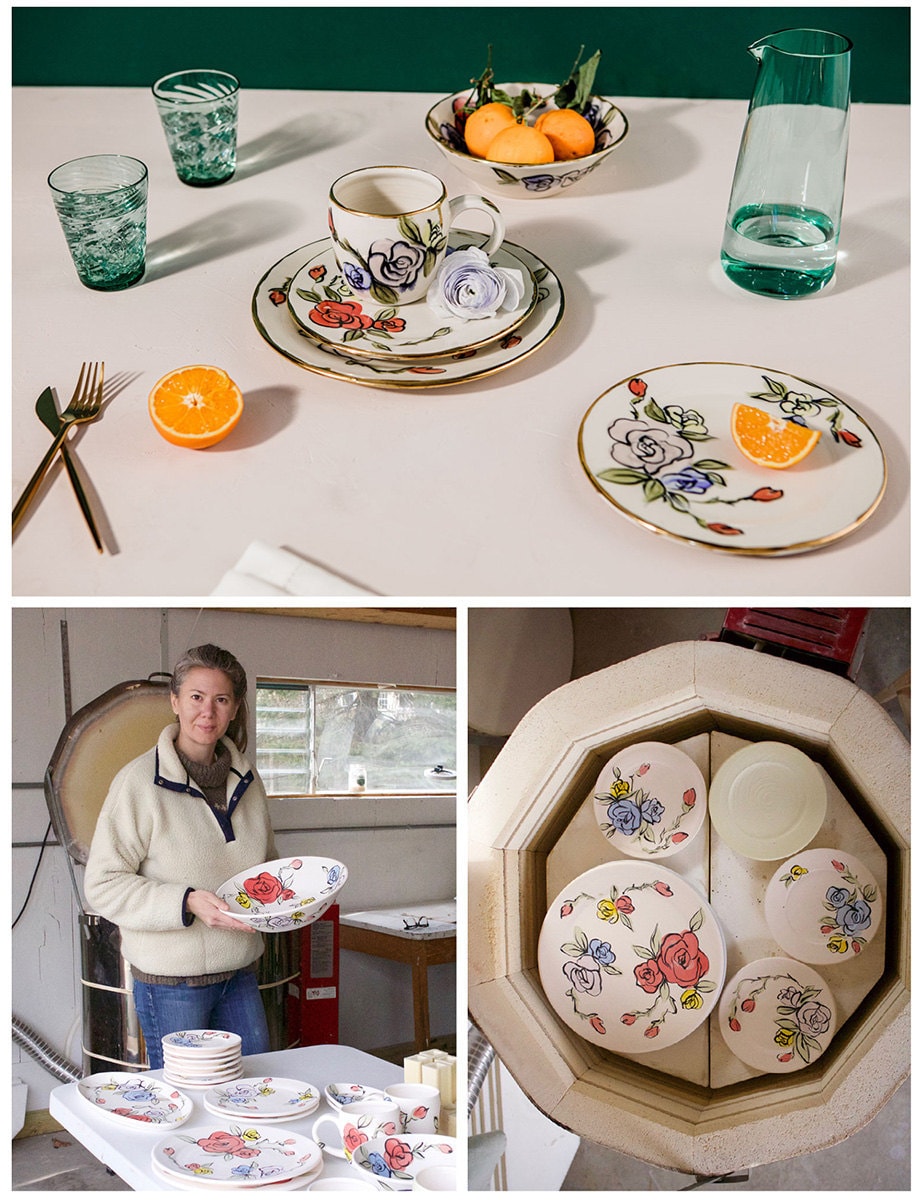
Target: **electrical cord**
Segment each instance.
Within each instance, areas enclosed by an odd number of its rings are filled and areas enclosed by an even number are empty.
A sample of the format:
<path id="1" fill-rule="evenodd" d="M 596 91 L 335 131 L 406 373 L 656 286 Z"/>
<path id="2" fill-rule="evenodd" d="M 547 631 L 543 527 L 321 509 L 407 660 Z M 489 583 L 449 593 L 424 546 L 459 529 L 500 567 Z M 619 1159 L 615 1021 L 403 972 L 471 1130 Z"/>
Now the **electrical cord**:
<path id="1" fill-rule="evenodd" d="M 52 822 L 49 820 L 42 842 L 37 861 L 34 869 L 32 875 L 27 893 L 21 909 L 12 923 L 11 929 L 15 927 L 23 915 L 28 905 L 48 841 L 49 836 L 52 831 Z"/>

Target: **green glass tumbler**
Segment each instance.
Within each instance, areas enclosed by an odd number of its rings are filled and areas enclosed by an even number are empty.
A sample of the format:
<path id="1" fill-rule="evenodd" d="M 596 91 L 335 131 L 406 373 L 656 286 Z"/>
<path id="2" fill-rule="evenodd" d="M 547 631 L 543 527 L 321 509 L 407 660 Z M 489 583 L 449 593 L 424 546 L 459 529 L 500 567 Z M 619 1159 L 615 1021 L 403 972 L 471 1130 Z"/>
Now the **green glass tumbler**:
<path id="1" fill-rule="evenodd" d="M 153 84 L 152 91 L 178 178 L 189 186 L 206 187 L 219 184 L 234 176 L 236 165 L 239 82 L 234 76 L 222 71 L 197 69 L 175 72 L 163 77 Z"/>
<path id="2" fill-rule="evenodd" d="M 51 172 L 48 181 L 56 211 L 80 282 L 94 290 L 113 291 L 129 287 L 143 277 L 145 265 L 148 174 L 146 165 L 137 159 L 120 155 L 95 155 L 68 161 Z"/>

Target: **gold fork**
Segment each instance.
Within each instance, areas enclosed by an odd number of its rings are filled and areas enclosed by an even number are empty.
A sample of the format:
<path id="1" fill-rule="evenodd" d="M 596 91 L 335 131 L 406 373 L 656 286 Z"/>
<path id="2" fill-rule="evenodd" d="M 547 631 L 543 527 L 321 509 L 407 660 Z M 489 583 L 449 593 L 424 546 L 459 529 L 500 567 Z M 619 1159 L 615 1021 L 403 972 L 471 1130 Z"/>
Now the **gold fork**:
<path id="1" fill-rule="evenodd" d="M 69 433 L 71 425 L 92 421 L 98 416 L 102 403 L 104 364 L 84 363 L 81 368 L 76 387 L 70 402 L 61 415 L 59 431 L 14 508 L 12 516 L 12 528 L 14 532 L 20 520 L 39 487 L 57 452 Z"/>

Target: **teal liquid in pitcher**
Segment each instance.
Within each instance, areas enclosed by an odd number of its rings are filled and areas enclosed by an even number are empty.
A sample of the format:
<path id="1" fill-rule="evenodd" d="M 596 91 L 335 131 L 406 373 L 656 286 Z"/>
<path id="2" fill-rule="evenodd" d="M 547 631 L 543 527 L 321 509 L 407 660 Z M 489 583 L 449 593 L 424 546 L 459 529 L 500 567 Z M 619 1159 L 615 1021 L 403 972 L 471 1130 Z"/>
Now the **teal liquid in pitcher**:
<path id="1" fill-rule="evenodd" d="M 751 292 L 785 298 L 801 297 L 818 292 L 831 280 L 836 266 L 837 238 L 834 223 L 822 212 L 801 206 L 764 204 L 742 206 L 728 219 L 721 254 L 723 269 L 733 282 Z"/>

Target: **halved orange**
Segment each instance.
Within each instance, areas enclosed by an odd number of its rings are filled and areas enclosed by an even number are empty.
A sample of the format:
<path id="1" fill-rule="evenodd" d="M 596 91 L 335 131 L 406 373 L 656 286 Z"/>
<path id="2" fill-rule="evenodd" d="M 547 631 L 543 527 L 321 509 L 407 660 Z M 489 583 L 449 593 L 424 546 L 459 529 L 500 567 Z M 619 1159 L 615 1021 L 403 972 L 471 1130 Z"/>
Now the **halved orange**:
<path id="1" fill-rule="evenodd" d="M 150 391 L 148 404 L 150 417 L 156 429 L 169 443 L 189 448 L 202 449 L 212 446 L 226 437 L 237 424 L 243 411 L 243 397 L 239 388 L 223 369 L 200 364 L 179 368 L 162 377 Z"/>
<path id="2" fill-rule="evenodd" d="M 776 469 L 784 469 L 802 461 L 810 454 L 820 439 L 821 433 L 758 408 L 740 403 L 734 403 L 731 421 L 731 432 L 735 445 L 748 460 L 760 466 Z"/>

